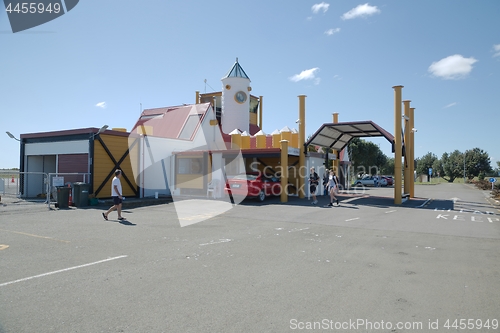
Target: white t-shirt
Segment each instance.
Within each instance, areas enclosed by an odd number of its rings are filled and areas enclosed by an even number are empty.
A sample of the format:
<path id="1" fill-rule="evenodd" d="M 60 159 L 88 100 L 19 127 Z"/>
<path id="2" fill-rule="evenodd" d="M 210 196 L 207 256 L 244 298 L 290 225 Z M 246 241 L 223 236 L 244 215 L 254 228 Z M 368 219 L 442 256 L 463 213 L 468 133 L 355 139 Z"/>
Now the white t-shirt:
<path id="1" fill-rule="evenodd" d="M 114 188 L 116 184 L 119 194 L 122 195 L 122 188 L 121 183 L 119 178 L 115 176 L 112 181 L 111 188 L 111 193 L 113 197 L 117 197 L 119 196 L 116 192 Z"/>
<path id="2" fill-rule="evenodd" d="M 333 187 L 337 186 L 337 177 L 335 176 L 330 175 L 329 178 L 328 186 L 332 188 Z"/>

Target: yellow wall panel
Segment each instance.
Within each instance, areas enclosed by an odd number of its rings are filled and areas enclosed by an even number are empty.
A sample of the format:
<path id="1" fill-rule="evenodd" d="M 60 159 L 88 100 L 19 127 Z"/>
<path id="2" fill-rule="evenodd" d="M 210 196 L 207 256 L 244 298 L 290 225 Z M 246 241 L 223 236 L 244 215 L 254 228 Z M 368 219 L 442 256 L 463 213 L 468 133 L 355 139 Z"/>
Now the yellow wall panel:
<path id="1" fill-rule="evenodd" d="M 94 143 L 94 159 L 93 188 L 95 192 L 101 186 L 108 175 L 116 169 L 115 164 L 99 141 L 97 139 Z M 118 162 L 127 151 L 128 149 L 128 137 L 122 136 L 105 135 L 101 134 L 100 136 L 107 148 L 110 152 L 114 159 Z M 124 196 L 135 196 L 134 189 L 137 190 L 137 185 L 135 181 L 129 155 L 122 161 L 119 167 L 124 175 L 128 178 L 133 187 L 130 187 L 122 175 L 121 182 Z M 108 181 L 107 180 L 99 193 L 98 193 L 96 197 L 101 198 L 111 197 L 111 184 L 114 173 Z"/>

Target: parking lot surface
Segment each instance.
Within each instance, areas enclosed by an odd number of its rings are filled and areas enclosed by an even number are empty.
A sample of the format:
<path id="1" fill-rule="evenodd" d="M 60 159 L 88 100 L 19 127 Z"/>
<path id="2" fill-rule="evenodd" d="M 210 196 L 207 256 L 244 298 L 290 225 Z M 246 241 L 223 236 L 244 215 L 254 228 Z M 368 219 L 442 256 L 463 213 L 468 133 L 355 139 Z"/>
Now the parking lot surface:
<path id="1" fill-rule="evenodd" d="M 291 198 L 285 205 L 277 198 L 269 198 L 265 201 L 247 200 L 219 215 L 205 216 L 201 222 L 190 224 L 188 220 L 218 202 L 199 198 L 184 201 L 192 208 L 193 216 L 179 218 L 174 203 L 124 209 L 125 221 L 118 221 L 115 211 L 106 222 L 101 214 L 107 207 L 49 210 L 44 205 L 7 205 L 0 208 L 0 332 L 292 332 L 296 331 L 375 332 L 498 332 L 500 316 L 500 208 L 488 199 L 488 193 L 463 184 L 442 184 L 434 186 L 416 186 L 416 198 L 394 206 L 391 188 L 371 188 L 357 195 L 341 195 L 339 207 L 327 207 L 328 197 L 318 197 L 319 205 L 312 205 L 309 199 Z M 461 318 L 469 328 L 459 330 Z"/>

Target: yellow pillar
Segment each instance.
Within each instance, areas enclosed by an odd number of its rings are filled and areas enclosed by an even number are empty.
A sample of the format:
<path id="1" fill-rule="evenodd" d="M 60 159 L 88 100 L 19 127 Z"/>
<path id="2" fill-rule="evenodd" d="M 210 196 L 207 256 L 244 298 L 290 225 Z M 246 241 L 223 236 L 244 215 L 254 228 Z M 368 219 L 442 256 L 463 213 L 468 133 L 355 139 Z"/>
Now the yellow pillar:
<path id="1" fill-rule="evenodd" d="M 299 148 L 298 142 L 299 140 L 299 136 L 298 131 L 294 129 L 291 133 L 291 141 L 290 146 L 293 148 Z"/>
<path id="2" fill-rule="evenodd" d="M 406 194 L 410 193 L 410 181 L 409 166 L 410 162 L 409 153 L 409 140 L 410 142 L 409 135 L 410 129 L 409 124 L 410 104 L 410 100 L 403 101 L 404 107 L 404 137 L 405 153 L 403 166 L 404 172 L 403 170 L 404 176 L 404 193 Z"/>
<path id="3" fill-rule="evenodd" d="M 272 137 L 272 147 L 275 148 L 280 148 L 280 144 L 281 136 L 280 132 L 277 130 L 275 130 L 275 131 L 271 133 Z"/>
<path id="4" fill-rule="evenodd" d="M 411 179 L 410 192 L 410 197 L 414 198 L 414 179 L 415 181 L 414 174 L 414 146 L 415 148 L 414 141 L 414 109 L 416 108 L 410 108 L 410 114 L 409 127 L 410 131 L 409 132 L 410 138 L 409 142 L 410 152 L 409 156 L 410 164 L 410 171 L 409 171 Z"/>
<path id="5" fill-rule="evenodd" d="M 249 134 L 245 131 L 241 134 L 241 149 L 249 149 L 250 147 L 250 138 Z"/>
<path id="6" fill-rule="evenodd" d="M 256 148 L 266 148 L 266 134 L 261 130 L 255 134 L 256 142 Z"/>
<path id="7" fill-rule="evenodd" d="M 231 137 L 231 149 L 241 149 L 242 144 L 241 141 L 241 133 L 236 129 L 230 133 L 229 134 Z"/>
<path id="8" fill-rule="evenodd" d="M 198 104 L 200 100 L 200 98 L 199 91 L 196 91 L 196 97 L 195 104 Z"/>
<path id="9" fill-rule="evenodd" d="M 332 163 L 332 166 L 336 175 L 339 176 L 340 176 L 339 169 L 339 160 L 338 151 L 334 149 L 333 152 L 336 158 Z M 333 113 L 333 123 L 338 123 L 338 117 L 339 113 Z M 328 155 L 328 152 L 327 153 Z"/>
<path id="10" fill-rule="evenodd" d="M 301 199 L 305 198 L 305 193 L 304 189 L 305 183 L 305 179 L 307 176 L 308 172 L 305 165 L 305 146 L 304 148 L 305 140 L 305 101 L 306 95 L 299 95 L 299 146 L 300 151 L 299 156 L 299 168 L 298 183 L 299 187 L 298 191 L 299 197 Z"/>
<path id="11" fill-rule="evenodd" d="M 401 127 L 402 111 L 402 90 L 403 86 L 393 86 L 394 91 L 395 113 L 394 147 L 395 151 L 394 172 L 394 204 L 401 204 L 402 202 L 402 161 L 402 142 L 401 133 L 402 125 Z"/>
<path id="12" fill-rule="evenodd" d="M 291 140 L 291 131 L 286 125 L 284 128 L 280 130 L 281 136 L 281 140 L 286 140 L 290 142 Z"/>
<path id="13" fill-rule="evenodd" d="M 262 123 L 263 111 L 263 96 L 259 96 L 259 128 L 262 129 L 263 121 Z"/>
<path id="14" fill-rule="evenodd" d="M 282 140 L 280 141 L 281 151 L 281 157 L 280 161 L 281 167 L 282 172 L 280 180 L 281 180 L 281 185 L 280 202 L 284 203 L 288 201 L 288 190 L 287 186 L 288 182 L 288 141 L 286 140 Z"/>

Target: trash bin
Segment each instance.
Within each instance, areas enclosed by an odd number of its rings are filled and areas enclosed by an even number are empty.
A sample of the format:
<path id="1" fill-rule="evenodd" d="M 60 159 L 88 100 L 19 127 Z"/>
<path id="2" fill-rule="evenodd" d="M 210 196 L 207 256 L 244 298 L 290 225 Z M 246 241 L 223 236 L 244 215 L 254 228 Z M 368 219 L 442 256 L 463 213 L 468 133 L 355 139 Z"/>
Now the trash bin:
<path id="1" fill-rule="evenodd" d="M 74 192 L 74 196 L 73 201 L 76 207 L 84 207 L 88 206 L 89 196 L 89 192 L 90 184 L 81 182 L 77 182 L 73 183 Z"/>
<path id="2" fill-rule="evenodd" d="M 68 203 L 69 199 L 69 194 L 71 190 L 71 188 L 70 187 L 60 186 L 58 187 L 57 188 L 57 207 L 60 208 L 67 208 L 69 207 Z"/>

